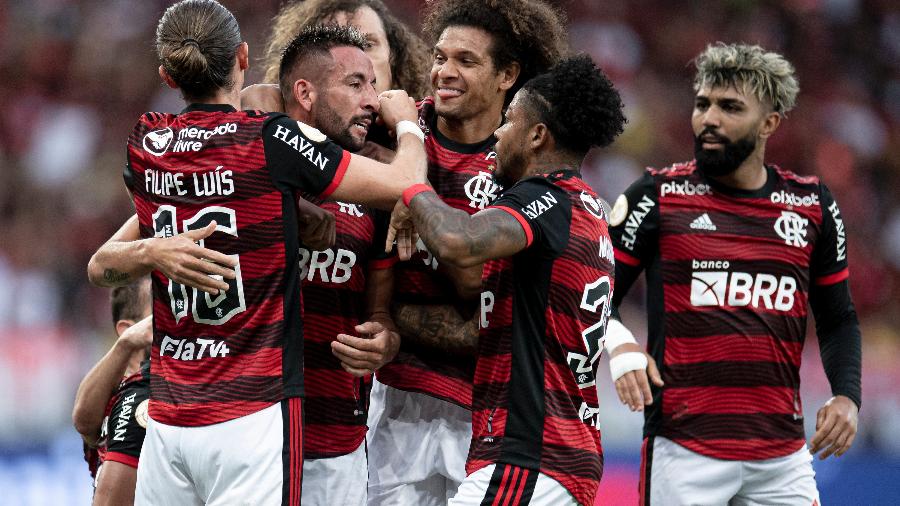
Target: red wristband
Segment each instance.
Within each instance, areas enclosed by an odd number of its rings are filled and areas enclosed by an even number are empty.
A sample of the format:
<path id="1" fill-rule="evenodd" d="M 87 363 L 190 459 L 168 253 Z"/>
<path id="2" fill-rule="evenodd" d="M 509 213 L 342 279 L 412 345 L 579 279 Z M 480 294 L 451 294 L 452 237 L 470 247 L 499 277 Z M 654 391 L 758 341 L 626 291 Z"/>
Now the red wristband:
<path id="1" fill-rule="evenodd" d="M 405 205 L 409 207 L 411 199 L 420 193 L 425 192 L 434 192 L 433 188 L 425 184 L 415 184 L 406 189 L 402 194 L 402 198 Z"/>

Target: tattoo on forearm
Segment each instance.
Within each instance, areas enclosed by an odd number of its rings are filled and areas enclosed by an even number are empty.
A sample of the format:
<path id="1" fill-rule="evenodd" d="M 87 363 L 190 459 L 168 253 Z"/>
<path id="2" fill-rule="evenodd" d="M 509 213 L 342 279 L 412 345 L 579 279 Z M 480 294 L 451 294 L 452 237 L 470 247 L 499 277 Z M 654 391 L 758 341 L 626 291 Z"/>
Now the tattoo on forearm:
<path id="1" fill-rule="evenodd" d="M 404 338 L 413 340 L 418 344 L 459 355 L 473 355 L 477 352 L 478 338 L 477 319 L 467 321 L 462 318 L 453 306 L 425 306 L 400 304 L 396 306 L 394 320 Z"/>
<path id="2" fill-rule="evenodd" d="M 103 275 L 104 281 L 111 283 L 122 283 L 129 280 L 129 274 L 112 269 L 105 269 Z"/>
<path id="3" fill-rule="evenodd" d="M 488 213 L 480 216 L 477 225 L 465 211 L 449 208 L 435 193 L 428 193 L 415 201 L 415 212 L 411 213 L 416 229 L 430 251 L 440 251 L 441 238 L 447 234 L 459 234 L 465 246 L 463 253 L 476 258 L 482 258 L 485 253 L 501 249 L 505 251 L 520 244 L 520 237 L 514 233 L 509 233 L 508 225 L 513 218 L 502 213 Z"/>

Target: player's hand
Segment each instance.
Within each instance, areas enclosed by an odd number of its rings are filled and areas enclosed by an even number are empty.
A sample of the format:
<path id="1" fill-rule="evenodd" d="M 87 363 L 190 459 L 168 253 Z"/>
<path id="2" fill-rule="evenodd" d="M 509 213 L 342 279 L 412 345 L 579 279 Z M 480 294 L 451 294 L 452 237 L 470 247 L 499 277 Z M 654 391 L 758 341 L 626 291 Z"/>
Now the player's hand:
<path id="1" fill-rule="evenodd" d="M 190 231 L 170 237 L 153 239 L 148 242 L 148 254 L 153 267 L 175 282 L 195 288 L 214 295 L 228 288 L 228 284 L 221 278 L 235 279 L 233 267 L 237 264 L 234 259 L 219 252 L 199 246 L 196 242 L 209 237 L 215 230 L 217 225 L 214 220 L 204 228 Z"/>
<path id="2" fill-rule="evenodd" d="M 382 323 L 375 321 L 369 321 L 355 327 L 355 331 L 362 337 L 353 336 L 346 334 L 337 334 L 337 340 L 331 343 L 332 352 L 341 362 L 342 368 L 352 375 L 360 377 L 370 374 L 392 360 L 398 352 L 400 347 L 400 337 L 398 333 L 385 327 Z"/>
<path id="3" fill-rule="evenodd" d="M 849 450 L 856 436 L 858 424 L 858 408 L 854 402 L 847 397 L 839 395 L 828 400 L 823 407 L 818 410 L 816 422 L 816 431 L 809 443 L 809 452 L 813 454 L 824 451 L 819 457 L 822 461 L 832 455 L 839 457 Z"/>
<path id="4" fill-rule="evenodd" d="M 389 90 L 382 92 L 379 96 L 379 115 L 382 119 L 386 127 L 390 130 L 395 130 L 396 125 L 401 121 L 405 120 L 417 122 L 418 118 L 418 112 L 415 105 L 415 101 L 403 90 Z"/>
<path id="5" fill-rule="evenodd" d="M 302 198 L 298 198 L 299 235 L 302 243 L 312 250 L 317 251 L 321 251 L 329 248 L 333 246 L 336 239 L 335 218 L 334 214 Z"/>
<path id="6" fill-rule="evenodd" d="M 284 108 L 282 95 L 278 84 L 254 84 L 243 89 L 240 96 L 241 100 L 241 108 L 246 110 L 251 109 L 269 112 L 283 112 Z"/>
<path id="7" fill-rule="evenodd" d="M 636 370 L 623 374 L 615 383 L 616 391 L 621 402 L 633 411 L 643 411 L 645 405 L 651 405 L 653 401 L 649 381 L 658 387 L 662 387 L 664 383 L 653 358 L 647 355 L 648 363 L 646 370 Z M 626 343 L 617 346 L 609 358 L 628 352 L 635 352 L 646 353 L 642 351 L 639 344 Z"/>
<path id="8" fill-rule="evenodd" d="M 391 252 L 396 239 L 397 251 L 399 259 L 405 261 L 410 259 L 412 255 L 416 250 L 416 245 L 418 238 L 409 208 L 405 205 L 401 199 L 396 204 L 392 212 L 385 244 L 385 252 Z"/>
<path id="9" fill-rule="evenodd" d="M 146 348 L 152 344 L 153 334 L 153 320 L 152 315 L 150 315 L 124 330 L 118 338 L 118 341 L 122 343 L 129 349 L 133 351 Z"/>
<path id="10" fill-rule="evenodd" d="M 396 152 L 372 141 L 367 141 L 361 149 L 354 154 L 359 155 L 376 160 L 380 162 L 388 164 L 392 162 L 396 154 Z"/>

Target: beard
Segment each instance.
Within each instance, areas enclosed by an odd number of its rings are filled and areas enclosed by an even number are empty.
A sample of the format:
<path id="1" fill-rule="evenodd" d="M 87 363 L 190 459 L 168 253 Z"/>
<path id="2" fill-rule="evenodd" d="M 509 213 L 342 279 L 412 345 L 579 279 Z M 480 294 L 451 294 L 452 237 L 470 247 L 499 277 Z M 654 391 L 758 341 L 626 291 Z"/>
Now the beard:
<path id="1" fill-rule="evenodd" d="M 520 179 L 526 164 L 525 156 L 520 152 L 505 154 L 497 153 L 497 157 L 498 163 L 493 172 L 493 180 L 498 184 L 504 188 L 510 188 Z"/>
<path id="2" fill-rule="evenodd" d="M 370 125 L 374 118 L 372 113 L 354 116 L 346 123 L 340 116 L 326 101 L 322 100 L 320 105 L 315 110 L 315 122 L 323 133 L 329 138 L 344 149 L 352 152 L 360 150 L 365 145 L 365 138 L 361 139 L 354 137 L 350 130 L 355 123 L 366 119 L 370 120 Z"/>
<path id="3" fill-rule="evenodd" d="M 721 150 L 707 150 L 702 147 L 701 136 L 708 134 L 717 135 L 709 130 L 705 130 L 694 139 L 694 153 L 698 169 L 708 176 L 715 177 L 725 176 L 734 172 L 750 155 L 756 148 L 756 138 L 752 134 L 735 142 L 721 136 L 717 137 L 723 142 Z"/>

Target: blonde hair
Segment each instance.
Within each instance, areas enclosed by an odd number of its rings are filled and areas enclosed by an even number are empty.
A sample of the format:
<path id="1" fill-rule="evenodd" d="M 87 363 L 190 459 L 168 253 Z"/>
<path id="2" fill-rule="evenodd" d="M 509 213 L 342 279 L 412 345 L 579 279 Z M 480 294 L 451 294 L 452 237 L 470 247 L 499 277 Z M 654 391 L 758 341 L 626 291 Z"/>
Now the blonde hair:
<path id="1" fill-rule="evenodd" d="M 697 71 L 694 81 L 694 90 L 698 91 L 706 86 L 711 88 L 732 86 L 755 95 L 762 102 L 769 102 L 775 111 L 783 116 L 795 106 L 799 85 L 793 65 L 778 53 L 769 52 L 757 45 L 727 44 L 720 42 L 714 45 L 709 45 L 694 61 Z"/>

